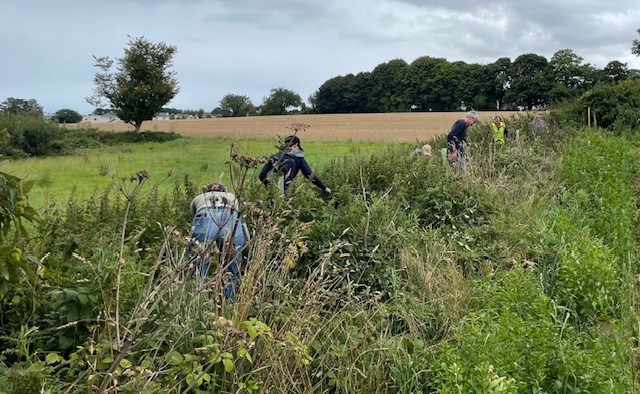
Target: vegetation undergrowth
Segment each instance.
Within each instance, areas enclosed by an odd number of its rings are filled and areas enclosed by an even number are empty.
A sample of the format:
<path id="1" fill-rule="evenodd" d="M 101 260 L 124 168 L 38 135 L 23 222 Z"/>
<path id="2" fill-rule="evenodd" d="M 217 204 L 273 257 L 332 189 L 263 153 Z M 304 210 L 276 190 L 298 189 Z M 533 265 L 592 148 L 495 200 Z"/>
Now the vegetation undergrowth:
<path id="1" fill-rule="evenodd" d="M 49 392 L 369 392 L 376 393 L 463 392 L 637 392 L 636 363 L 638 322 L 636 290 L 638 232 L 637 195 L 638 137 L 568 127 L 555 123 L 546 134 L 530 130 L 526 118 L 511 119 L 511 126 L 521 131 L 502 147 L 493 146 L 487 126 L 475 127 L 470 136 L 468 173 L 453 172 L 439 156 L 411 158 L 406 146 L 392 146 L 371 156 L 337 157 L 327 166 L 315 167 L 320 177 L 333 188 L 331 199 L 323 196 L 299 178 L 286 195 L 263 187 L 252 177 L 261 161 L 233 154 L 227 184 L 241 199 L 240 215 L 247 221 L 250 238 L 237 294 L 232 301 L 220 297 L 226 278 L 221 268 L 207 278 L 192 279 L 188 238 L 191 220 L 187 207 L 201 185 L 190 178 L 172 179 L 170 192 L 148 191 L 147 174 L 140 172 L 84 199 L 77 195 L 45 212 L 32 230 L 20 232 L 11 242 L 32 258 L 20 261 L 33 267 L 33 277 L 3 278 L 0 288 L 0 383 L 14 392 L 44 389 Z M 445 144 L 442 138 L 429 141 L 437 153 Z"/>

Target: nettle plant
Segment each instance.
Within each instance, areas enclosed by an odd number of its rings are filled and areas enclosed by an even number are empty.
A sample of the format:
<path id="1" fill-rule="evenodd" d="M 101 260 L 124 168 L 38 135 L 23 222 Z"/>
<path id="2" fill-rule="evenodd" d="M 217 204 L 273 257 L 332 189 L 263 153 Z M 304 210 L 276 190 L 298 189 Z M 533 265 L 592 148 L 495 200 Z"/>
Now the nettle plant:
<path id="1" fill-rule="evenodd" d="M 37 220 L 37 213 L 28 203 L 27 194 L 33 185 L 33 182 L 24 182 L 19 178 L 0 171 L 0 299 L 9 292 L 9 287 L 27 280 L 35 283 L 35 272 L 34 267 L 30 262 L 33 258 L 24 253 L 21 247 L 25 240 L 29 235 L 24 225 L 25 221 L 33 222 Z"/>

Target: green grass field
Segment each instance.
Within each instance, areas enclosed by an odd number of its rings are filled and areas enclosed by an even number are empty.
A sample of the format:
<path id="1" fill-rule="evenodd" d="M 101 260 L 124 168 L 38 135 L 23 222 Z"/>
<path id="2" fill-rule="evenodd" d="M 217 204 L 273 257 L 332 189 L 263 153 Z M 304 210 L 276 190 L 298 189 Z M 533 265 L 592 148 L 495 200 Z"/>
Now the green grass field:
<path id="1" fill-rule="evenodd" d="M 229 167 L 228 163 L 232 146 L 235 152 L 244 156 L 259 157 L 268 156 L 276 152 L 276 141 L 252 139 L 233 140 L 226 138 L 182 138 L 171 142 L 130 144 L 82 151 L 73 156 L 25 159 L 13 161 L 4 161 L 0 163 L 0 170 L 36 183 L 29 194 L 30 204 L 37 209 L 44 208 L 56 202 L 67 200 L 75 188 L 78 198 L 88 197 L 96 190 L 102 190 L 114 180 L 127 179 L 144 169 L 150 174 L 149 185 L 170 188 L 174 181 L 166 182 L 167 174 L 172 173 L 172 177 L 181 180 L 187 175 L 194 183 L 203 185 L 219 180 L 222 173 L 222 182 L 228 182 Z M 400 143 L 377 142 L 317 142 L 305 141 L 303 145 L 307 160 L 314 170 L 319 171 L 330 162 L 332 158 L 356 155 L 365 155 Z M 257 183 L 258 168 L 252 175 Z"/>

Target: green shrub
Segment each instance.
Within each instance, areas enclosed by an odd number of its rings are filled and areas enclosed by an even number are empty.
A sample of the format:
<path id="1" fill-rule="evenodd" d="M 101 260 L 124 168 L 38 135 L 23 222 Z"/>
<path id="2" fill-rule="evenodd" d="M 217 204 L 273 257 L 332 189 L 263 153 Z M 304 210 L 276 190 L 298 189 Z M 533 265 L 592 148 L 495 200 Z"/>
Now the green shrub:
<path id="1" fill-rule="evenodd" d="M 565 145 L 563 160 L 558 176 L 566 186 L 566 191 L 561 196 L 562 202 L 570 207 L 575 214 L 574 219 L 578 224 L 590 227 L 594 235 L 599 236 L 620 259 L 635 249 L 634 234 L 638 217 L 635 199 L 636 190 L 634 185 L 637 174 L 637 160 L 631 152 L 632 141 L 627 137 L 616 137 L 594 132 L 587 132 Z"/>
<path id="2" fill-rule="evenodd" d="M 446 345 L 433 362 L 429 381 L 430 389 L 437 391 L 448 390 L 460 387 L 460 392 L 482 392 L 482 388 L 494 386 L 503 388 L 507 392 L 513 392 L 514 389 L 530 391 L 544 390 L 548 367 L 552 353 L 558 339 L 554 327 L 554 312 L 551 302 L 542 292 L 534 274 L 520 269 L 498 276 L 484 285 L 476 300 L 480 307 L 479 311 L 470 315 L 455 330 L 454 339 Z"/>
<path id="3" fill-rule="evenodd" d="M 640 110 L 640 85 L 637 79 L 628 79 L 615 84 L 600 84 L 587 92 L 574 101 L 568 101 L 561 104 L 556 111 L 566 123 L 574 127 L 585 127 L 588 123 L 588 110 L 596 118 L 591 120 L 591 124 L 608 130 L 621 131 L 631 129 L 637 131 L 640 127 Z"/>
<path id="4" fill-rule="evenodd" d="M 519 392 L 575 392 L 622 393 L 631 391 L 632 381 L 626 362 L 628 356 L 626 346 L 613 335 L 603 336 L 594 338 L 580 332 L 566 324 L 564 310 L 554 306 L 553 301 L 544 295 L 534 271 L 519 269 L 497 276 L 492 280 L 481 283 L 480 290 L 474 301 L 478 309 L 455 328 L 455 334 L 434 356 L 426 383 L 429 390 L 453 392 Z"/>
<path id="5" fill-rule="evenodd" d="M 182 138 L 180 135 L 174 132 L 163 132 L 147 131 L 139 133 L 131 132 L 115 132 L 99 131 L 99 141 L 104 144 L 109 145 L 144 142 L 165 142 L 177 139 Z"/>
<path id="6" fill-rule="evenodd" d="M 572 321 L 582 325 L 591 324 L 595 321 L 604 319 L 608 320 L 618 316 L 623 286 L 621 281 L 622 277 L 618 269 L 617 259 L 610 249 L 597 238 L 592 236 L 588 228 L 576 228 L 568 219 L 559 216 L 554 220 L 556 224 L 554 235 L 559 241 L 556 247 L 558 260 L 552 294 L 559 304 L 567 308 L 571 313 Z"/>
<path id="7" fill-rule="evenodd" d="M 0 112 L 0 129 L 5 128 L 9 133 L 10 139 L 8 144 L 0 146 L 1 152 L 4 156 L 19 157 L 23 155 L 34 156 L 55 155 L 64 154 L 63 133 L 57 124 L 48 122 L 39 117 L 31 116 L 27 114 L 17 114 L 5 112 Z"/>

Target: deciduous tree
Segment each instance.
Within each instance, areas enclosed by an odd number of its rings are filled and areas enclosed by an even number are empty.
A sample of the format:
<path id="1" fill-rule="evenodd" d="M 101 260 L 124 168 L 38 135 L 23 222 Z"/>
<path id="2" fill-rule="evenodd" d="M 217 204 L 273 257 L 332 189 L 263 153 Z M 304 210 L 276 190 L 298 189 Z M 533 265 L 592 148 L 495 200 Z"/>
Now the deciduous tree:
<path id="1" fill-rule="evenodd" d="M 505 95 L 505 100 L 528 108 L 535 106 L 543 106 L 549 104 L 549 92 L 553 85 L 553 75 L 548 61 L 545 57 L 530 53 L 518 56 L 511 65 L 509 72 L 510 85 L 509 89 Z"/>
<path id="2" fill-rule="evenodd" d="M 0 111 L 4 112 L 8 112 L 18 114 L 27 114 L 36 116 L 42 118 L 43 116 L 43 108 L 39 105 L 35 99 L 29 99 L 29 100 L 10 97 L 0 104 Z"/>
<path id="3" fill-rule="evenodd" d="M 300 96 L 296 93 L 290 90 L 280 87 L 271 90 L 269 96 L 263 99 L 263 103 L 261 109 L 261 115 L 283 115 L 288 113 L 287 109 L 291 107 L 299 107 L 303 105 L 303 102 Z"/>
<path id="4" fill-rule="evenodd" d="M 177 50 L 175 46 L 171 46 L 164 43 L 153 43 L 142 37 L 129 40 L 124 57 L 116 60 L 117 68 L 116 72 L 111 72 L 114 61 L 107 57 L 95 57 L 95 65 L 100 71 L 95 75 L 94 80 L 95 87 L 93 96 L 86 100 L 91 104 L 99 108 L 105 99 L 110 103 L 112 111 L 125 122 L 134 126 L 136 132 L 140 132 L 140 128 L 143 122 L 151 119 L 166 104 L 175 97 L 179 90 L 178 83 L 175 77 L 175 72 L 171 71 L 172 59 Z"/>
<path id="5" fill-rule="evenodd" d="M 566 99 L 577 97 L 583 93 L 594 85 L 597 73 L 594 67 L 588 64 L 582 65 L 583 58 L 574 53 L 572 49 L 563 49 L 555 52 L 550 61 L 550 66 L 552 67 L 554 80 L 554 86 L 550 93 L 550 98 L 556 102 Z"/>
<path id="6" fill-rule="evenodd" d="M 248 96 L 235 94 L 227 94 L 221 99 L 220 104 L 220 108 L 222 111 L 223 116 L 232 116 L 230 117 L 246 116 L 255 110 L 255 108 Z"/>
<path id="7" fill-rule="evenodd" d="M 406 61 L 399 59 L 395 59 L 385 63 L 383 63 L 374 68 L 371 74 L 372 87 L 368 93 L 370 105 L 376 112 L 400 112 L 409 110 L 411 103 L 407 101 L 404 86 L 402 82 L 409 67 Z"/>
<path id="8" fill-rule="evenodd" d="M 82 119 L 82 115 L 75 111 L 71 109 L 64 108 L 56 111 L 54 115 L 58 122 L 59 123 L 79 123 Z"/>
<path id="9" fill-rule="evenodd" d="M 627 79 L 629 74 L 629 70 L 626 63 L 621 62 L 616 60 L 612 60 L 606 65 L 603 70 L 603 75 L 606 82 L 618 82 Z"/>

